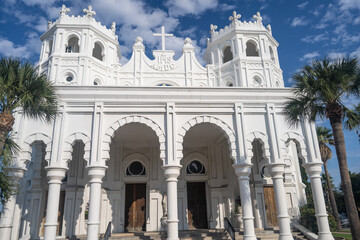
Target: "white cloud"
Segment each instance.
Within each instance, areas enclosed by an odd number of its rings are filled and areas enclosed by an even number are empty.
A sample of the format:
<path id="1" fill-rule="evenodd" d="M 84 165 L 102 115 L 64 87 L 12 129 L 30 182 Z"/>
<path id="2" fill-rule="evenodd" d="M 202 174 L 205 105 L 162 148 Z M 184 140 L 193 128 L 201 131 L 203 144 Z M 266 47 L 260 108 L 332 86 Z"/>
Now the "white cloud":
<path id="1" fill-rule="evenodd" d="M 317 24 L 313 27 L 316 29 L 320 30 L 325 28 L 329 25 L 325 23 L 320 23 L 318 24 Z"/>
<path id="2" fill-rule="evenodd" d="M 304 56 L 300 58 L 300 61 L 309 60 L 311 60 L 315 58 L 320 56 L 320 54 L 316 51 L 314 52 L 308 53 L 304 55 Z"/>
<path id="3" fill-rule="evenodd" d="M 329 38 L 324 34 L 321 34 L 317 35 L 309 35 L 301 39 L 303 42 L 310 43 L 316 43 L 318 42 L 327 40 Z"/>
<path id="4" fill-rule="evenodd" d="M 360 58 L 360 47 L 358 48 L 353 52 L 350 54 L 350 57 L 355 57 Z"/>
<path id="5" fill-rule="evenodd" d="M 341 7 L 342 10 L 353 9 L 359 9 L 360 11 L 360 1 L 358 0 L 340 0 L 339 3 Z"/>
<path id="6" fill-rule="evenodd" d="M 329 58 L 334 59 L 344 58 L 346 55 L 346 53 L 344 52 L 329 52 L 328 55 Z"/>
<path id="7" fill-rule="evenodd" d="M 261 18 L 262 16 L 262 20 L 265 25 L 270 23 L 271 22 L 271 18 L 267 15 L 262 15 Z"/>
<path id="8" fill-rule="evenodd" d="M 307 6 L 309 2 L 307 1 L 298 5 L 296 6 L 300 9 L 303 9 Z"/>
<path id="9" fill-rule="evenodd" d="M 205 11 L 211 9 L 216 9 L 218 5 L 218 1 L 216 0 L 168 0 L 165 4 L 168 8 L 170 16 L 183 16 L 188 14 L 199 15 Z"/>
<path id="10" fill-rule="evenodd" d="M 309 24 L 309 20 L 305 19 L 305 17 L 295 17 L 291 22 L 290 26 L 291 25 L 293 27 L 301 26 L 305 26 Z"/>
<path id="11" fill-rule="evenodd" d="M 1 36 L 0 37 L 0 54 L 7 57 L 23 58 L 27 59 L 29 58 L 35 53 L 39 54 L 40 52 L 41 44 L 39 38 L 39 36 L 35 33 L 32 33 L 28 34 L 26 43 L 23 45 L 17 45 L 13 42 Z"/>

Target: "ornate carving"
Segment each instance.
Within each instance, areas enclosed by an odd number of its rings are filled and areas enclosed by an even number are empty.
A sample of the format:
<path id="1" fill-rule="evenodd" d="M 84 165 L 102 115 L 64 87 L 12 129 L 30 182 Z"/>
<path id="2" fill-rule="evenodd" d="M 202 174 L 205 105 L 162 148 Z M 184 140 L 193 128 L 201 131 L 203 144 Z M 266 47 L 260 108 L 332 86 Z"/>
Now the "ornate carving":
<path id="1" fill-rule="evenodd" d="M 112 22 L 111 29 L 114 34 L 115 34 L 116 30 L 116 23 L 114 22 Z"/>
<path id="2" fill-rule="evenodd" d="M 154 52 L 155 58 L 155 59 L 151 65 L 149 66 L 152 68 L 159 71 L 169 71 L 174 69 L 175 68 L 175 64 L 173 58 L 174 52 L 166 52 L 160 51 L 158 52 Z"/>
<path id="3" fill-rule="evenodd" d="M 262 23 L 262 18 L 259 11 L 258 13 L 257 11 L 256 15 L 253 15 L 253 19 L 255 19 L 257 23 Z"/>
<path id="4" fill-rule="evenodd" d="M 233 22 L 232 23 L 236 24 L 235 23 L 239 21 L 237 20 L 241 18 L 241 15 L 236 13 L 236 11 L 233 11 L 232 17 L 231 15 L 229 18 L 229 20 Z"/>
<path id="5" fill-rule="evenodd" d="M 217 25 L 210 24 L 210 33 L 213 34 L 216 30 L 218 28 Z"/>
<path id="6" fill-rule="evenodd" d="M 88 9 L 83 9 L 83 11 L 86 15 L 87 17 L 92 18 L 95 14 L 96 16 L 96 12 L 92 10 L 92 6 L 90 5 L 89 4 Z"/>
<path id="7" fill-rule="evenodd" d="M 70 12 L 70 9 L 68 8 L 63 4 L 61 10 L 59 11 L 60 15 L 60 17 L 61 17 L 65 15 L 67 15 L 68 12 Z"/>

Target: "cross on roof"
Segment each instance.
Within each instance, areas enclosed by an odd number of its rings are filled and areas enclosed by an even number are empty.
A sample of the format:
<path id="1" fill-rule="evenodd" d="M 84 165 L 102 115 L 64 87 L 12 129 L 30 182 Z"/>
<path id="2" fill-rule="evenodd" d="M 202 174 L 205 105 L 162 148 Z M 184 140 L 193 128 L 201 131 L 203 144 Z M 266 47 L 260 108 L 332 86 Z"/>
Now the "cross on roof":
<path id="1" fill-rule="evenodd" d="M 210 32 L 213 33 L 214 33 L 217 28 L 217 26 L 212 24 L 210 26 Z"/>
<path id="2" fill-rule="evenodd" d="M 63 3 L 61 10 L 58 12 L 60 12 L 60 16 L 63 16 L 67 14 L 70 10 L 71 9 L 67 8 Z"/>
<path id="3" fill-rule="evenodd" d="M 233 12 L 232 16 L 228 17 L 230 18 L 228 19 L 234 23 L 237 21 L 241 18 L 241 15 L 236 13 L 236 11 L 233 11 Z"/>
<path id="4" fill-rule="evenodd" d="M 97 14 L 96 13 L 96 12 L 92 10 L 92 6 L 90 5 L 89 4 L 88 9 L 83 9 L 83 12 L 87 14 L 85 15 L 88 17 L 92 17 Z"/>
<path id="5" fill-rule="evenodd" d="M 262 22 L 262 18 L 259 11 L 258 13 L 257 11 L 256 15 L 253 15 L 253 17 L 256 21 L 257 22 Z"/>
<path id="6" fill-rule="evenodd" d="M 163 25 L 161 28 L 161 33 L 153 33 L 153 36 L 157 36 L 161 37 L 162 47 L 162 51 L 165 51 L 165 37 L 170 37 L 174 35 L 172 34 L 166 34 L 165 32 L 165 28 Z"/>

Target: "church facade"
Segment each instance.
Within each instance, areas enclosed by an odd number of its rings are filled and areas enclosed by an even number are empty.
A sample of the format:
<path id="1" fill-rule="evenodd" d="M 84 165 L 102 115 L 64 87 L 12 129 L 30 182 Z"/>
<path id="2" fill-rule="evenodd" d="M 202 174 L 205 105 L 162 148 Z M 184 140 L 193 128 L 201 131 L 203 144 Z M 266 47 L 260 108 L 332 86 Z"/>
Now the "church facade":
<path id="1" fill-rule="evenodd" d="M 115 22 L 109 30 L 94 19 L 95 12 L 90 7 L 84 10 L 84 16 L 68 16 L 69 9 L 63 6 L 56 22 L 49 22 L 47 31 L 41 36 L 42 46 L 38 68 L 56 87 L 59 105 L 59 114 L 51 124 L 26 118 L 18 111 L 14 128 L 21 153 L 17 156 L 13 171 L 13 180 L 19 183 L 19 192 L 8 201 L 1 216 L 0 229 L 1 239 L 53 239 L 87 235 L 88 240 L 97 239 L 110 224 L 112 232 L 154 231 L 166 231 L 168 240 L 178 240 L 178 231 L 192 229 L 224 229 L 224 218 L 229 219 L 233 226 L 244 230 L 244 239 L 256 240 L 255 228 L 279 227 L 281 240 L 292 239 L 290 222 L 299 219 L 299 207 L 306 203 L 305 189 L 301 177 L 301 170 L 305 169 L 311 181 L 319 230 L 319 239 L 332 239 L 327 218 L 320 176 L 322 166 L 314 124 L 304 121 L 296 127 L 289 127 L 282 113 L 282 109 L 291 89 L 285 88 L 277 52 L 278 44 L 272 35 L 271 26 L 263 26 L 260 14 L 254 15 L 254 21 L 240 21 L 240 15 L 233 12 L 229 25 L 217 31 L 217 26 L 212 25 L 205 55 L 206 67 L 197 61 L 190 37 L 184 40 L 182 57 L 174 60 L 174 51 L 165 49 L 165 37 L 169 37 L 164 28 L 156 36 L 162 37 L 162 49 L 153 51 L 153 58 L 146 57 L 142 37 L 135 38 L 131 59 L 124 66 L 119 63 L 121 56 Z"/>

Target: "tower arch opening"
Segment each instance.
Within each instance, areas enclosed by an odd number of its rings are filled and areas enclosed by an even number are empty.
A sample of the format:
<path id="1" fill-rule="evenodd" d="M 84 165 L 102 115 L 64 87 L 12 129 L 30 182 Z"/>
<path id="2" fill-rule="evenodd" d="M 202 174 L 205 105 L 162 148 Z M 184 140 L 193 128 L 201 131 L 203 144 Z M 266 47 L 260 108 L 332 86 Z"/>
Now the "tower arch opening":
<path id="1" fill-rule="evenodd" d="M 79 38 L 76 36 L 70 36 L 70 37 L 66 45 L 65 52 L 68 53 L 79 53 L 80 47 L 79 42 Z"/>
<path id="2" fill-rule="evenodd" d="M 259 52 L 256 42 L 252 41 L 254 40 L 250 40 L 246 42 L 246 56 L 251 57 L 257 57 L 259 56 Z"/>
<path id="3" fill-rule="evenodd" d="M 92 56 L 97 59 L 101 61 L 104 61 L 104 57 L 105 55 L 104 50 L 104 46 L 99 42 L 95 42 L 94 47 L 92 52 Z"/>
<path id="4" fill-rule="evenodd" d="M 233 58 L 233 54 L 230 46 L 226 46 L 223 51 L 223 63 L 225 63 L 231 61 Z"/>

